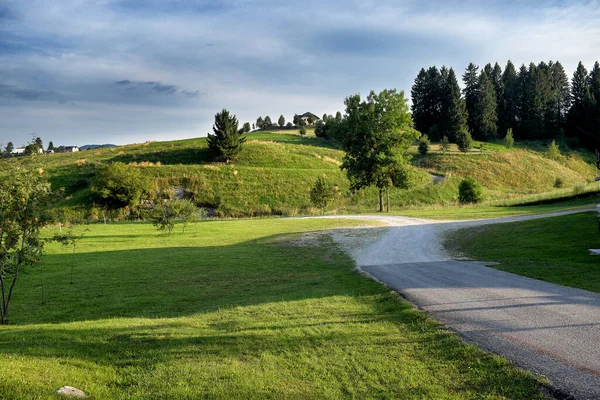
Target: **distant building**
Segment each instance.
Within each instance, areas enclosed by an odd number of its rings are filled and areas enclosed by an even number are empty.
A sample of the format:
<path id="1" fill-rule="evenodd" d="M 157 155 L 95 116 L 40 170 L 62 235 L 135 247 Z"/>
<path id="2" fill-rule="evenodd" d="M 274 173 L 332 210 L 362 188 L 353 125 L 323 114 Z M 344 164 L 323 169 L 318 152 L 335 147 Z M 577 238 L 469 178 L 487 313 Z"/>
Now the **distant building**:
<path id="1" fill-rule="evenodd" d="M 312 116 L 313 120 L 313 124 L 317 121 L 321 119 L 316 115 L 310 112 L 306 112 L 298 117 L 302 120 L 303 120 L 306 125 L 309 125 L 309 117 Z"/>
<path id="2" fill-rule="evenodd" d="M 13 149 L 10 153 L 11 155 L 16 156 L 25 155 L 25 148 L 15 148 L 17 149 Z"/>
<path id="3" fill-rule="evenodd" d="M 79 147 L 77 146 L 64 146 L 64 152 L 77 152 L 79 151 Z"/>

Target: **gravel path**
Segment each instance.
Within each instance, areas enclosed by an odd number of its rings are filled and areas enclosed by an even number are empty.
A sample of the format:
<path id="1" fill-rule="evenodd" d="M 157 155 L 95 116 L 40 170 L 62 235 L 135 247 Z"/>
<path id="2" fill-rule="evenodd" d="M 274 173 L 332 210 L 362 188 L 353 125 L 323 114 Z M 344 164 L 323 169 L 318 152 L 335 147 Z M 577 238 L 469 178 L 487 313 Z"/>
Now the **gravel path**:
<path id="1" fill-rule="evenodd" d="M 547 377 L 551 382 L 557 398 L 563 399 L 574 398 L 579 400 L 600 399 L 600 295 L 585 291 L 548 283 L 492 269 L 478 263 L 453 261 L 441 245 L 441 237 L 449 230 L 487 224 L 520 221 L 594 210 L 590 208 L 539 215 L 470 221 L 434 221 L 403 217 L 373 216 L 357 216 L 343 217 L 381 221 L 387 224 L 386 228 L 363 229 L 361 234 L 349 234 L 347 230 L 332 233 L 333 238 L 355 258 L 359 269 L 398 291 L 417 306 L 461 335 L 466 340 L 484 349 L 504 356 L 519 366 Z"/>

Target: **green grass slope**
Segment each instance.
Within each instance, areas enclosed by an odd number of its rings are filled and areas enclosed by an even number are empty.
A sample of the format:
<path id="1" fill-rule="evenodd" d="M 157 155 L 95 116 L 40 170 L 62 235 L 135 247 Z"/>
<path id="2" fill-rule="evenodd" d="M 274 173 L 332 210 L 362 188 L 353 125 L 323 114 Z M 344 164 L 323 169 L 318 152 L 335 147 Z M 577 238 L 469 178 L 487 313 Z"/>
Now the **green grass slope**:
<path id="1" fill-rule="evenodd" d="M 71 250 L 54 243 L 43 260 L 46 303 L 41 305 L 41 278 L 39 266 L 21 277 L 11 313 L 12 325 L 0 326 L 0 399 L 56 399 L 55 390 L 66 384 L 81 388 L 94 399 L 294 399 L 381 398 L 470 399 L 541 399 L 537 379 L 501 359 L 470 346 L 380 285 L 356 272 L 352 261 L 327 238 L 313 235 L 303 241 L 300 233 L 342 226 L 358 225 L 357 221 L 298 219 L 209 221 L 199 222 L 197 236 L 191 226 L 184 235 L 178 225 L 171 236 L 160 235 L 149 223 L 94 224 L 79 244 L 75 256 L 74 283 L 70 285 Z"/>
<path id="2" fill-rule="evenodd" d="M 600 257 L 589 255 L 588 248 L 600 248 L 600 235 L 598 231 L 598 220 L 595 213 L 590 212 L 522 222 L 493 225 L 459 230 L 453 233 L 446 239 L 445 246 L 454 253 L 464 255 L 479 260 L 501 262 L 495 268 L 514 273 L 563 285 L 575 287 L 600 293 Z"/>
<path id="3" fill-rule="evenodd" d="M 100 165 L 119 161 L 140 169 L 154 180 L 156 189 L 175 188 L 182 190 L 200 206 L 213 208 L 219 216 L 247 216 L 313 214 L 319 212 L 310 203 L 309 190 L 318 177 L 322 177 L 336 188 L 336 196 L 328 207 L 329 212 L 375 212 L 378 206 L 377 192 L 374 187 L 351 194 L 345 173 L 338 168 L 344 155 L 335 143 L 309 135 L 303 137 L 291 130 L 271 131 L 249 133 L 247 144 L 236 162 L 230 165 L 211 163 L 205 139 L 201 138 L 163 142 L 151 142 L 66 154 L 56 154 L 0 160 L 0 174 L 14 164 L 31 165 L 45 169 L 55 187 L 65 187 L 68 199 L 61 205 L 69 207 L 90 206 L 92 202 L 90 187 L 96 168 Z M 457 206 L 457 187 L 463 177 L 472 176 L 484 185 L 487 204 L 511 204 L 572 195 L 597 190 L 597 185 L 592 184 L 595 171 L 588 153 L 571 152 L 557 160 L 547 158 L 541 143 L 527 143 L 509 150 L 498 144 L 488 143 L 483 151 L 474 150 L 466 154 L 461 153 L 453 146 L 448 154 L 442 156 L 436 143 L 431 145 L 432 152 L 426 156 L 416 155 L 416 148 L 412 149 L 415 172 L 415 185 L 409 190 L 390 190 L 391 209 L 448 206 Z M 563 181 L 563 188 L 553 188 L 557 177 Z M 430 174 L 438 175 L 442 179 L 434 182 Z"/>

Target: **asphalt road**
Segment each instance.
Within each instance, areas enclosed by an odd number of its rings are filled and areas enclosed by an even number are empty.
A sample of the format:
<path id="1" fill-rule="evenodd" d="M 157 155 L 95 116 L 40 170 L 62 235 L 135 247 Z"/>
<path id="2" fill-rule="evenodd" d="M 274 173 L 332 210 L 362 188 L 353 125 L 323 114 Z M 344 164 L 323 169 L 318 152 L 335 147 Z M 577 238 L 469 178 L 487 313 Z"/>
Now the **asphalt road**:
<path id="1" fill-rule="evenodd" d="M 565 287 L 496 270 L 477 263 L 454 261 L 444 250 L 440 241 L 445 231 L 461 227 L 515 221 L 555 215 L 520 217 L 462 222 L 440 222 L 401 217 L 371 218 L 382 220 L 391 226 L 387 228 L 375 228 L 370 231 L 371 241 L 364 241 L 364 235 L 333 233 L 334 239 L 352 254 L 361 270 L 399 292 L 416 305 L 475 345 L 505 357 L 517 365 L 534 373 L 546 376 L 551 383 L 556 397 L 562 399 L 600 399 L 600 295 L 582 290 Z"/>

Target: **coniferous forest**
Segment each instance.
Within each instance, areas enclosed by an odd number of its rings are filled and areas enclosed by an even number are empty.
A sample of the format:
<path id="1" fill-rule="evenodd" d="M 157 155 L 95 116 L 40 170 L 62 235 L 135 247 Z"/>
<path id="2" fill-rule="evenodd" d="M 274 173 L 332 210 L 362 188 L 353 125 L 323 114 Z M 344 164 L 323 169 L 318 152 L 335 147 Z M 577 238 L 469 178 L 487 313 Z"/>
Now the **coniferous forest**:
<path id="1" fill-rule="evenodd" d="M 523 65 L 517 70 L 512 62 L 508 61 L 503 71 L 498 63 L 485 65 L 482 69 L 470 62 L 462 75 L 463 89 L 460 89 L 457 76 L 452 68 L 431 66 L 427 69 L 420 69 L 411 91 L 413 121 L 417 130 L 428 135 L 431 140 L 437 141 L 446 136 L 454 142 L 461 133 L 469 132 L 475 140 L 487 141 L 504 137 L 508 129 L 512 129 L 514 137 L 518 140 L 566 139 L 574 146 L 583 146 L 591 149 L 600 148 L 600 65 L 597 61 L 589 73 L 583 64 L 579 63 L 570 81 L 560 62 L 553 62 Z"/>

